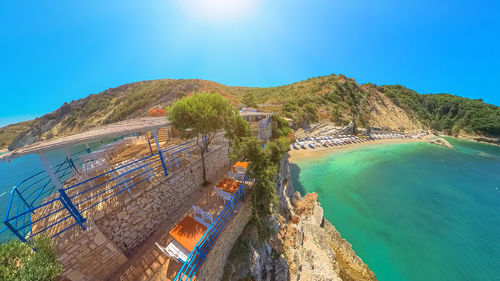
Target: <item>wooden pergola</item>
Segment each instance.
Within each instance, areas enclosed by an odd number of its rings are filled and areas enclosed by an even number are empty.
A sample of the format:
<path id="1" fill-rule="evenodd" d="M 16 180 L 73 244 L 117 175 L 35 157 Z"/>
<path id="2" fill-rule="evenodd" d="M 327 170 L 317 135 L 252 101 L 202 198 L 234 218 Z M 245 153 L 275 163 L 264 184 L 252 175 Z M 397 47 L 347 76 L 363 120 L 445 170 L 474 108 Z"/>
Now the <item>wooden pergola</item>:
<path id="1" fill-rule="evenodd" d="M 170 122 L 164 117 L 141 117 L 143 118 L 131 119 L 122 121 L 106 125 L 96 127 L 90 130 L 80 133 L 37 143 L 16 149 L 8 156 L 6 160 L 11 160 L 29 154 L 37 154 L 49 176 L 57 187 L 62 189 L 62 185 L 55 175 L 54 171 L 47 160 L 46 153 L 50 151 L 59 150 L 64 150 L 69 158 L 71 158 L 68 148 L 75 145 L 84 144 L 88 147 L 88 143 L 106 139 L 119 137 L 145 131 L 152 131 L 159 151 L 161 152 L 157 134 L 158 128 L 170 126 Z"/>
<path id="2" fill-rule="evenodd" d="M 7 158 L 10 160 L 29 154 L 38 154 L 59 149 L 63 149 L 80 144 L 85 144 L 100 140 L 122 136 L 145 131 L 154 131 L 159 128 L 171 126 L 166 117 L 144 117 L 142 118 L 132 119 L 96 127 L 90 130 L 80 133 L 63 137 L 36 143 L 14 150 Z"/>

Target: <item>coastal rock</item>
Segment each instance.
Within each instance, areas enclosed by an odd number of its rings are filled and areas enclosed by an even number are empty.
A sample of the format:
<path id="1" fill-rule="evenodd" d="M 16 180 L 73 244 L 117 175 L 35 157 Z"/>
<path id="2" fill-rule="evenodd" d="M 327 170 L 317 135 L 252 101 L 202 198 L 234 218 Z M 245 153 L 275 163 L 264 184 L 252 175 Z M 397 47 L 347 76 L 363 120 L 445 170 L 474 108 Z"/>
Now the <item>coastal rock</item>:
<path id="1" fill-rule="evenodd" d="M 434 137 L 428 140 L 429 143 L 438 145 L 449 148 L 454 149 L 454 148 L 448 141 L 443 138 L 439 137 Z"/>
<path id="2" fill-rule="evenodd" d="M 366 281 L 377 280 L 374 273 L 367 266 L 356 254 L 349 243 L 341 237 L 337 230 L 323 217 L 323 210 L 317 199 L 317 194 L 311 193 L 303 197 L 294 200 L 294 212 L 297 216 L 297 221 L 288 220 L 272 238 L 258 249 L 254 250 L 252 255 L 250 275 L 255 281 L 268 280 L 281 280 L 302 281 L 309 280 L 322 281 L 333 280 L 337 281 L 348 280 L 357 280 Z M 278 254 L 279 258 L 272 258 Z M 284 251 L 284 255 L 279 252 Z"/>
<path id="3" fill-rule="evenodd" d="M 275 261 L 275 267 L 274 265 L 275 270 L 275 274 L 276 278 L 274 279 L 277 281 L 288 281 L 289 279 L 289 266 L 287 261 L 283 255 L 282 255 L 276 260 Z"/>
<path id="4" fill-rule="evenodd" d="M 281 213 L 277 216 L 273 215 L 267 220 L 271 229 L 279 227 L 273 236 L 263 243 L 250 237 L 255 237 L 256 227 L 248 226 L 240 238 L 240 250 L 245 248 L 241 244 L 248 245 L 250 249 L 247 254 L 241 250 L 233 255 L 238 258 L 227 261 L 223 280 L 230 280 L 241 279 L 245 273 L 255 281 L 268 281 L 272 280 L 285 281 L 359 281 L 372 281 L 377 280 L 375 275 L 361 259 L 356 254 L 349 243 L 341 237 L 340 233 L 324 217 L 324 213 L 316 193 L 309 193 L 302 197 L 289 186 L 284 190 L 282 172 L 287 170 L 288 163 L 287 156 L 283 158 L 276 182 L 276 188 L 280 199 Z M 286 177 L 289 182 L 289 172 Z"/>
<path id="5" fill-rule="evenodd" d="M 372 280 L 376 280 L 375 275 L 361 259 L 356 254 L 349 243 L 343 239 L 333 226 L 328 221 L 323 218 L 323 211 L 317 199 L 317 194 L 312 193 L 294 201 L 294 211 L 300 217 L 296 223 L 290 222 L 282 228 L 278 235 L 284 242 L 285 251 L 289 257 L 290 275 L 290 280 Z"/>

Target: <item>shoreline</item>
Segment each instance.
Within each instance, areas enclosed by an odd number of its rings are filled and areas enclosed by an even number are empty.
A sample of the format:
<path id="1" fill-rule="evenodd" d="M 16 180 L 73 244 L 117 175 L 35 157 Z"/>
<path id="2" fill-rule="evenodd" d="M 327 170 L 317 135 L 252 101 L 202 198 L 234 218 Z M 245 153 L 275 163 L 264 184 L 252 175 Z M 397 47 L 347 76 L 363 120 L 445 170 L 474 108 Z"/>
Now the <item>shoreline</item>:
<path id="1" fill-rule="evenodd" d="M 289 161 L 293 163 L 298 160 L 314 158 L 322 156 L 326 154 L 343 151 L 350 149 L 379 144 L 392 144 L 411 143 L 422 142 L 429 143 L 424 139 L 380 139 L 376 140 L 360 143 L 348 144 L 347 145 L 339 146 L 319 147 L 319 148 L 303 150 L 304 149 L 296 150 L 293 149 L 288 152 L 290 156 Z"/>
<path id="2" fill-rule="evenodd" d="M 500 146 L 500 140 L 499 140 L 492 138 L 486 138 L 479 136 L 474 136 L 476 137 L 470 136 L 463 136 L 465 135 L 460 136 L 442 135 L 440 136 L 444 137 L 448 137 L 453 138 L 459 140 L 463 140 L 472 142 L 485 144 L 497 146 Z M 491 141 L 489 141 L 483 140 L 481 139 L 487 139 Z"/>

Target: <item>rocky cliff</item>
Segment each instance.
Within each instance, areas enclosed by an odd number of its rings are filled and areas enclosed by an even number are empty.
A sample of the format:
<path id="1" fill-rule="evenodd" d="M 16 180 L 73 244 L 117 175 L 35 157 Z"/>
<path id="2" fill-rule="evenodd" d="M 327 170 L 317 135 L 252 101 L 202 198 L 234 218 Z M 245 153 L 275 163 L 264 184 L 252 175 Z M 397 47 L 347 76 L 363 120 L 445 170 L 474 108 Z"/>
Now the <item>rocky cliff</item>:
<path id="1" fill-rule="evenodd" d="M 276 178 L 276 188 L 279 199 L 278 210 L 276 214 L 269 219 L 270 226 L 274 231 L 272 236 L 265 241 L 259 241 L 256 237 L 256 229 L 249 224 L 237 242 L 226 264 L 223 280 L 286 281 L 307 281 L 311 280 L 320 281 L 334 280 L 339 281 L 364 281 L 377 280 L 375 275 L 361 259 L 356 255 L 351 246 L 340 234 L 331 223 L 324 218 L 322 208 L 315 193 L 306 194 L 303 198 L 298 192 L 294 192 L 289 176 L 289 170 L 287 156 L 282 161 L 279 173 Z"/>

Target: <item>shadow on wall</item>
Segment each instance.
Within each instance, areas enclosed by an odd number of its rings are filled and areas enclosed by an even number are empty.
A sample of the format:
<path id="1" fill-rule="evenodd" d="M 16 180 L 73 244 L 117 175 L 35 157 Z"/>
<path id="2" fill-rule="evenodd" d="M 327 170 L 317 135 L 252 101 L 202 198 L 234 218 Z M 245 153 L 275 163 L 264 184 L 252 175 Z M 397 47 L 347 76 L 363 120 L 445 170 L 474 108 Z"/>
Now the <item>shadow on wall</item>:
<path id="1" fill-rule="evenodd" d="M 293 187 L 293 188 L 301 194 L 301 196 L 303 196 L 307 193 L 306 192 L 303 185 L 301 184 L 299 180 L 300 168 L 299 166 L 293 163 L 289 163 L 290 167 L 290 176 L 292 181 Z"/>

